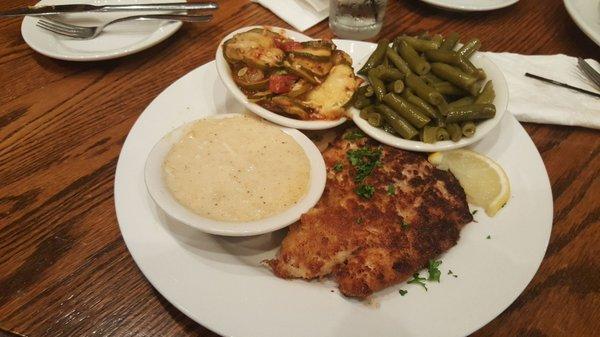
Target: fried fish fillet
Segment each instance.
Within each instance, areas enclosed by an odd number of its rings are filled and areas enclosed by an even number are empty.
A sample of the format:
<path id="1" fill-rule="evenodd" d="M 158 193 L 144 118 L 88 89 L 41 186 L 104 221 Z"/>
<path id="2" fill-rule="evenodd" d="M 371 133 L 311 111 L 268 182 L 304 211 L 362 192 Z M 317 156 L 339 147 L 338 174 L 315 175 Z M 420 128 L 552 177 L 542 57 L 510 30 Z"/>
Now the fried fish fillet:
<path id="1" fill-rule="evenodd" d="M 406 151 L 379 144 L 367 138 L 351 141 L 340 137 L 323 153 L 327 168 L 327 183 L 322 197 L 315 207 L 301 217 L 300 221 L 291 226 L 276 258 L 266 262 L 278 277 L 311 279 L 331 276 L 338 282 L 340 291 L 346 296 L 364 298 L 377 291 L 405 280 L 433 259 L 456 244 L 462 227 L 473 219 L 468 207 L 465 194 L 455 177 L 449 172 L 436 169 L 427 160 L 425 155 Z M 358 149 L 367 149 L 380 153 L 379 162 L 363 181 L 356 181 L 361 174 L 360 167 L 351 165 L 347 152 Z M 356 192 L 360 185 L 374 186 L 372 197 L 359 196 Z"/>

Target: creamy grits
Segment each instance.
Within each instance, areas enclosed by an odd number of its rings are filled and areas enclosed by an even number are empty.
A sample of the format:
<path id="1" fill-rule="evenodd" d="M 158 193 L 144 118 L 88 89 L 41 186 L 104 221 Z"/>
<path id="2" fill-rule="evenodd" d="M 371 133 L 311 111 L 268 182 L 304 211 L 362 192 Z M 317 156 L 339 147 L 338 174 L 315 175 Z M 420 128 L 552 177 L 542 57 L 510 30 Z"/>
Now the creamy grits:
<path id="1" fill-rule="evenodd" d="M 299 144 L 290 136 L 277 127 L 252 117 L 236 116 L 229 118 L 200 120 L 191 126 L 188 132 L 168 153 L 163 164 L 164 176 L 168 188 L 177 201 L 199 215 L 216 220 L 238 222 L 258 220 L 280 213 L 297 203 L 307 192 L 309 184 L 310 166 L 308 158 Z"/>

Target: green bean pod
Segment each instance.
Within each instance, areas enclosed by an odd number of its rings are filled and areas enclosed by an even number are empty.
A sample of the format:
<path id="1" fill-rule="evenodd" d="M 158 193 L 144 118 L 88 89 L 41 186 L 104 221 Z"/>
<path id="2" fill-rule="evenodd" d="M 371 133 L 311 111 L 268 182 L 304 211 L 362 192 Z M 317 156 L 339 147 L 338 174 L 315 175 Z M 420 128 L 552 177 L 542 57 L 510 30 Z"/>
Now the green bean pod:
<path id="1" fill-rule="evenodd" d="M 427 85 L 422 79 L 415 75 L 410 74 L 405 77 L 405 85 L 409 88 L 414 91 L 415 94 L 430 104 L 434 105 L 438 105 L 445 101 L 444 97 L 438 92 L 433 88 Z"/>
<path id="2" fill-rule="evenodd" d="M 441 50 L 454 50 L 455 47 L 460 38 L 460 35 L 456 32 L 451 32 L 444 40 L 441 44 L 439 48 Z"/>
<path id="3" fill-rule="evenodd" d="M 474 104 L 475 102 L 475 97 L 471 96 L 468 96 L 464 97 L 455 101 L 451 102 L 448 105 L 450 110 L 451 108 L 457 107 Z"/>
<path id="4" fill-rule="evenodd" d="M 472 104 L 458 107 L 454 107 L 448 111 L 448 114 L 445 120 L 449 123 L 469 121 L 493 118 L 496 112 L 495 106 L 491 104 Z"/>
<path id="5" fill-rule="evenodd" d="M 409 122 L 414 126 L 418 128 L 421 128 L 430 122 L 431 119 L 424 114 L 416 107 L 397 95 L 392 93 L 388 93 L 390 94 L 386 94 L 383 100 L 388 106 L 395 110 L 398 114 Z"/>
<path id="6" fill-rule="evenodd" d="M 464 72 L 475 77 L 479 79 L 485 78 L 485 72 L 481 69 L 476 68 L 468 59 L 462 56 L 457 52 L 446 50 L 430 50 L 425 53 L 427 59 L 432 62 L 437 62 L 446 63 L 457 67 Z"/>
<path id="7" fill-rule="evenodd" d="M 402 93 L 405 87 L 403 82 L 401 81 L 403 80 L 395 80 L 397 81 L 389 82 L 389 83 L 386 87 L 388 92 L 392 92 L 398 94 Z"/>
<path id="8" fill-rule="evenodd" d="M 372 87 L 376 97 L 379 101 L 382 101 L 386 93 L 386 90 L 384 82 L 378 77 L 377 78 L 375 69 L 371 69 L 368 73 L 368 79 Z"/>
<path id="9" fill-rule="evenodd" d="M 365 94 L 364 92 L 365 97 L 372 97 L 374 95 L 374 91 L 371 85 L 366 85 L 365 88 L 366 86 Z"/>
<path id="10" fill-rule="evenodd" d="M 432 106 L 417 96 L 413 94 L 410 90 L 404 90 L 402 93 L 402 97 L 408 102 L 413 105 L 417 107 L 431 118 L 438 120 L 438 124 L 444 120 L 443 116 Z"/>
<path id="11" fill-rule="evenodd" d="M 480 87 L 476 78 L 463 72 L 460 70 L 454 67 L 444 63 L 432 63 L 431 68 L 432 72 L 437 76 L 469 92 L 471 95 L 476 96 L 478 92 Z"/>
<path id="12" fill-rule="evenodd" d="M 457 96 L 464 96 L 469 94 L 469 92 L 467 92 L 461 88 L 458 87 L 449 82 L 445 81 L 441 81 L 443 82 L 434 83 L 432 86 L 435 90 L 444 95 Z"/>
<path id="13" fill-rule="evenodd" d="M 383 65 L 381 65 L 372 69 L 370 72 L 373 72 L 374 75 L 384 81 L 389 81 L 400 80 L 404 78 L 404 74 L 399 70 L 395 68 L 391 67 L 387 67 Z"/>
<path id="14" fill-rule="evenodd" d="M 377 111 L 383 116 L 386 121 L 394 130 L 397 133 L 402 137 L 406 139 L 412 139 L 418 135 L 418 131 L 407 121 L 403 118 L 398 115 L 394 110 L 384 104 L 381 104 L 376 106 Z"/>
<path id="15" fill-rule="evenodd" d="M 422 75 L 429 72 L 431 68 L 430 64 L 425 60 L 418 55 L 414 48 L 412 48 L 406 41 L 402 40 L 398 42 L 398 50 L 399 54 L 406 62 L 409 66 L 412 71 L 419 75 Z"/>
<path id="16" fill-rule="evenodd" d="M 441 42 L 437 41 L 407 36 L 399 36 L 397 39 L 401 41 L 404 41 L 410 45 L 415 51 L 424 52 L 430 50 L 434 50 L 439 48 Z"/>
<path id="17" fill-rule="evenodd" d="M 359 74 L 363 75 L 367 75 L 368 71 L 374 68 L 382 63 L 386 55 L 386 51 L 388 47 L 389 40 L 385 39 L 381 39 L 378 43 L 378 45 L 374 52 L 370 56 L 367 61 L 363 66 L 358 72 Z"/>
<path id="18" fill-rule="evenodd" d="M 372 100 L 364 96 L 360 95 L 359 97 L 358 95 L 354 101 L 353 106 L 358 109 L 362 109 L 368 106 L 372 105 Z"/>
<path id="19" fill-rule="evenodd" d="M 386 52 L 387 57 L 396 68 L 401 71 L 404 75 L 408 74 L 413 72 L 410 69 L 410 68 L 404 59 L 398 54 L 394 48 L 389 48 L 389 46 Z"/>
<path id="20" fill-rule="evenodd" d="M 444 82 L 444 81 L 436 76 L 430 72 L 419 77 L 428 85 L 432 87 L 434 83 Z"/>
<path id="21" fill-rule="evenodd" d="M 386 122 L 384 117 L 384 122 L 380 128 L 386 132 L 391 134 L 393 135 L 397 135 L 396 131 Z"/>
<path id="22" fill-rule="evenodd" d="M 445 128 L 441 127 L 439 128 L 438 128 L 436 137 L 437 141 L 442 141 L 449 140 L 450 138 L 450 136 L 448 132 Z"/>
<path id="23" fill-rule="evenodd" d="M 465 137 L 469 138 L 473 136 L 475 136 L 474 135 L 476 131 L 476 125 L 474 122 L 470 121 L 469 121 L 467 122 L 466 122 L 461 125 L 462 133 Z"/>
<path id="24" fill-rule="evenodd" d="M 371 114 L 377 112 L 375 111 L 375 107 L 374 105 L 370 105 L 362 109 L 361 110 L 359 116 L 363 119 L 367 120 Z"/>
<path id="25" fill-rule="evenodd" d="M 446 128 L 450 136 L 450 139 L 454 142 L 455 142 L 459 141 L 462 137 L 462 130 L 460 126 L 456 123 L 450 123 L 446 125 Z"/>
<path id="26" fill-rule="evenodd" d="M 484 86 L 482 90 L 477 97 L 474 102 L 476 104 L 492 104 L 495 98 L 495 92 L 494 90 L 492 81 L 488 81 Z"/>
<path id="27" fill-rule="evenodd" d="M 366 119 L 369 124 L 375 127 L 379 127 L 382 125 L 383 121 L 381 114 L 377 112 L 374 112 L 370 114 L 367 119 Z"/>
<path id="28" fill-rule="evenodd" d="M 444 37 L 440 34 L 435 34 L 431 37 L 431 41 L 432 41 L 438 45 L 438 49 L 440 47 L 444 40 Z"/>
<path id="29" fill-rule="evenodd" d="M 439 127 L 431 126 L 425 126 L 422 131 L 421 134 L 421 141 L 425 143 L 429 143 L 431 144 L 436 142 L 437 140 L 437 135 Z"/>
<path id="30" fill-rule="evenodd" d="M 481 47 L 481 43 L 479 39 L 475 38 L 473 38 L 463 45 L 458 51 L 459 54 L 464 57 L 468 59 L 475 52 Z"/>

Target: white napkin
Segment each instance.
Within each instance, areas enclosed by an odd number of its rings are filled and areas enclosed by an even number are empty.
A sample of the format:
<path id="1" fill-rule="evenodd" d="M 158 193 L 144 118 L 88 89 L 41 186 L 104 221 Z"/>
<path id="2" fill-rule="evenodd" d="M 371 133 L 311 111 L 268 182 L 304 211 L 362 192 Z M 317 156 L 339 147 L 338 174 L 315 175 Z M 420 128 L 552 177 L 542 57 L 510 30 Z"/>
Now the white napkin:
<path id="1" fill-rule="evenodd" d="M 299 31 L 304 31 L 320 22 L 328 17 L 328 0 L 250 0 L 260 4 L 268 9 Z"/>
<path id="2" fill-rule="evenodd" d="M 584 76 L 582 72 L 577 66 L 577 59 L 563 54 L 543 56 L 539 55 L 531 56 L 508 53 L 498 53 L 486 52 L 485 54 L 501 69 L 507 81 L 509 89 L 509 100 L 508 109 L 519 121 L 539 123 L 580 126 L 600 129 L 600 99 L 576 91 L 546 83 L 523 75 L 527 72 L 594 92 L 598 92 L 591 81 Z M 597 70 L 600 70 L 600 64 L 594 60 L 588 59 L 588 63 Z"/>

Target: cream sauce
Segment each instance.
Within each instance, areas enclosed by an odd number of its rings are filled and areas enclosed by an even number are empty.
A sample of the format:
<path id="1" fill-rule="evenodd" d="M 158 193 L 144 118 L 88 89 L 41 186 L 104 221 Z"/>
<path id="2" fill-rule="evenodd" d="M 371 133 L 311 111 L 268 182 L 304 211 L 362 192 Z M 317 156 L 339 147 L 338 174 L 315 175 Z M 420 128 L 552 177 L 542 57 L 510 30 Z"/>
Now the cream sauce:
<path id="1" fill-rule="evenodd" d="M 249 221 L 261 219 L 280 213 L 297 203 L 308 191 L 310 168 L 309 160 L 300 145 L 290 136 L 277 127 L 251 117 L 236 116 L 230 118 L 201 120 L 192 125 L 188 133 L 168 152 L 163 166 L 166 183 L 170 191 L 177 201 L 194 212 L 204 217 L 224 221 Z"/>

